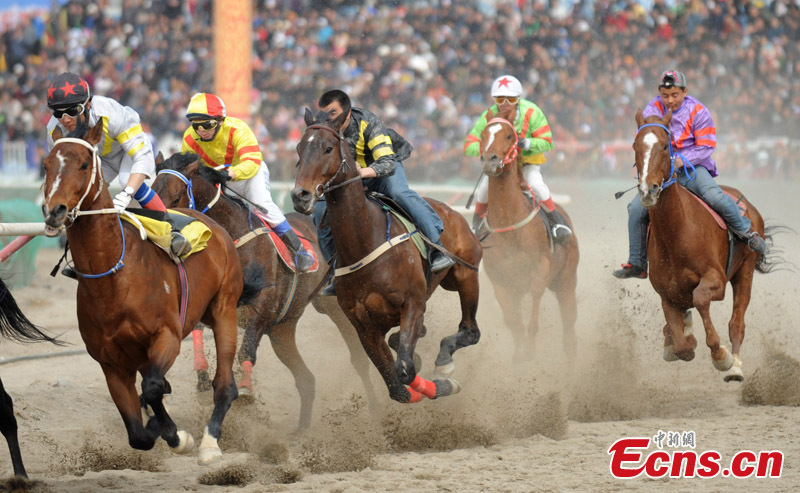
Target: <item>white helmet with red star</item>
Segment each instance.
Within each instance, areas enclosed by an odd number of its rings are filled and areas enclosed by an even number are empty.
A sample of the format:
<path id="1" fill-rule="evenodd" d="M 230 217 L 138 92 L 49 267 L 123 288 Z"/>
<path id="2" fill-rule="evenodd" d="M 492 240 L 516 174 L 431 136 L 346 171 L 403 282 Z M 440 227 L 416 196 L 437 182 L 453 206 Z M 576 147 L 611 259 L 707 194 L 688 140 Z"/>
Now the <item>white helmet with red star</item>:
<path id="1" fill-rule="evenodd" d="M 495 80 L 492 84 L 491 91 L 491 95 L 493 98 L 498 96 L 517 97 L 522 97 L 522 87 L 520 82 L 516 77 L 509 75 L 503 75 Z"/>

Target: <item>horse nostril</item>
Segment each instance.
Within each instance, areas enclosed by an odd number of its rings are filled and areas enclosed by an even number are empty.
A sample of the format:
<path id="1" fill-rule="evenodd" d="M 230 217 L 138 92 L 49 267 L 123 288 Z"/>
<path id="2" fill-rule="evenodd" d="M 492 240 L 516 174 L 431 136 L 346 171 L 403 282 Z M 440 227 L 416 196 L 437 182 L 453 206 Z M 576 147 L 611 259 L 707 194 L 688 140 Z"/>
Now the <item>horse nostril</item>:
<path id="1" fill-rule="evenodd" d="M 54 209 L 53 213 L 55 218 L 59 219 L 66 215 L 67 209 L 66 205 L 60 204 Z"/>

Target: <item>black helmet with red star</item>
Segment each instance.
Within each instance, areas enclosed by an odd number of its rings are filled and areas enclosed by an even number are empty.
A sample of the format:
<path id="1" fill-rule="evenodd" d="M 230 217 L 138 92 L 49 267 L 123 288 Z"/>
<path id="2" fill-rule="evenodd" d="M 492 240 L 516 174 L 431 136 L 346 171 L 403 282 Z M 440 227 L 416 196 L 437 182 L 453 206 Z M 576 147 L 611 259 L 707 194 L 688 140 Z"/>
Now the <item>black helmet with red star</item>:
<path id="1" fill-rule="evenodd" d="M 88 84 L 83 78 L 76 74 L 67 72 L 55 76 L 47 91 L 47 104 L 49 108 L 60 108 L 71 107 L 80 104 L 85 104 L 91 97 L 91 92 Z"/>

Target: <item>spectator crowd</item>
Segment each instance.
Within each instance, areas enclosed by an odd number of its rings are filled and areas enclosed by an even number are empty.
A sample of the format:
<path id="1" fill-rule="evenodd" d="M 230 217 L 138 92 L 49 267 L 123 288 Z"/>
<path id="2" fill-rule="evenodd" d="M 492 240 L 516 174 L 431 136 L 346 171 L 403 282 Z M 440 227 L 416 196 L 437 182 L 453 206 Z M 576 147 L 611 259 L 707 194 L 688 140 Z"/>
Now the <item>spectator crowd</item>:
<path id="1" fill-rule="evenodd" d="M 411 181 L 439 182 L 456 177 L 473 182 L 479 173 L 478 163 L 462 155 L 464 137 L 489 102 L 490 81 L 505 72 L 518 76 L 528 97 L 542 107 L 553 130 L 555 150 L 548 153 L 548 176 L 629 176 L 632 158 L 630 147 L 635 131 L 634 113 L 656 95 L 656 79 L 663 70 L 673 68 L 686 73 L 690 93 L 706 103 L 715 119 L 720 147 L 715 155 L 722 170 L 740 177 L 800 177 L 797 142 L 800 125 L 800 10 L 799 0 L 396 0 L 389 2 L 337 0 L 253 0 L 252 124 L 275 181 L 291 179 L 296 159 L 295 146 L 303 133 L 303 108 L 312 107 L 322 91 L 336 86 L 350 93 L 355 103 L 378 114 L 417 148 L 405 167 Z M 45 103 L 46 88 L 52 76 L 67 70 L 81 74 L 98 94 L 108 95 L 139 111 L 145 128 L 162 147 L 179 139 L 186 127 L 185 107 L 194 92 L 213 90 L 212 0 L 69 0 L 0 27 L 0 141 L 25 140 L 42 154 L 46 121 L 50 116 Z"/>

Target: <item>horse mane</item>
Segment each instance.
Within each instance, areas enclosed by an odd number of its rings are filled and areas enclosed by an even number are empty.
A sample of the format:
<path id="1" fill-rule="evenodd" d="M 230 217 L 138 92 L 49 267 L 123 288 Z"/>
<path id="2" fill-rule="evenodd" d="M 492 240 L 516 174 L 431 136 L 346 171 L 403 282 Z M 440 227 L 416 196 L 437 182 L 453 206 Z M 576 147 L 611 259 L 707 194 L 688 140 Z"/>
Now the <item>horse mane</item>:
<path id="1" fill-rule="evenodd" d="M 196 154 L 191 152 L 176 153 L 157 165 L 157 170 L 160 171 L 166 169 L 181 172 L 187 167 L 197 161 L 200 157 Z M 227 183 L 229 179 L 227 172 L 223 170 L 216 170 L 208 166 L 200 165 L 196 171 L 196 175 L 215 186 L 220 185 L 223 190 L 228 190 Z M 223 193 L 224 196 L 232 201 L 240 207 L 247 210 L 250 208 L 246 202 L 240 198 L 231 194 Z"/>
<path id="2" fill-rule="evenodd" d="M 174 154 L 162 162 L 157 164 L 157 170 L 162 170 L 167 169 L 175 171 L 181 171 L 194 162 L 200 157 L 198 155 L 190 152 L 183 152 Z"/>

